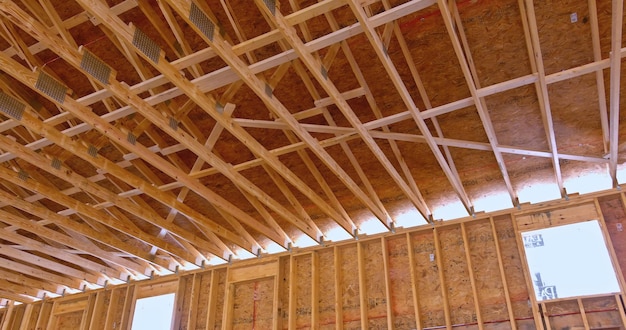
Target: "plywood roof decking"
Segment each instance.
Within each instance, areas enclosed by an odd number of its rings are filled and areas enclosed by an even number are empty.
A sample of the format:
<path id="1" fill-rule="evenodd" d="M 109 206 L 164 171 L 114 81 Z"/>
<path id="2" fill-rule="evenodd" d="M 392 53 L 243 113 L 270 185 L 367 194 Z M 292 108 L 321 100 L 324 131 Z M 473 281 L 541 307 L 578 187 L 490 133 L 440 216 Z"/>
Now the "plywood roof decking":
<path id="1" fill-rule="evenodd" d="M 622 1 L 495 1 L 371 0 L 275 1 L 99 0 L 55 1 L 0 1 L 0 106 L 1 113 L 0 160 L 0 278 L 12 284 L 0 298 L 27 302 L 46 294 L 79 291 L 88 283 L 98 285 L 174 271 L 215 258 L 227 260 L 270 251 L 273 244 L 289 249 L 304 235 L 318 241 L 332 239 L 331 232 L 343 231 L 345 237 L 366 232 L 361 228 L 372 219 L 391 229 L 403 213 L 415 212 L 415 226 L 440 219 L 442 209 L 455 209 L 461 216 L 483 211 L 482 199 L 503 194 L 501 209 L 528 201 L 524 189 L 542 182 L 553 197 L 577 192 L 572 180 L 594 173 L 610 187 L 622 182 L 618 171 L 624 162 L 620 124 L 622 97 Z M 22 290 L 32 286 L 42 291 Z"/>

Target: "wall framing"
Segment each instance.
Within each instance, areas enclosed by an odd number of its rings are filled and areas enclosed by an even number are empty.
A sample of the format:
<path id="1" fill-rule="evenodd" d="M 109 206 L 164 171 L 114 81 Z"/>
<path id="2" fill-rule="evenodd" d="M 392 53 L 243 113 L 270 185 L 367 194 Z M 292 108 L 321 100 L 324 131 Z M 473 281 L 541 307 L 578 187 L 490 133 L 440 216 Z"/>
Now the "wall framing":
<path id="1" fill-rule="evenodd" d="M 136 296 L 175 288 L 177 292 L 174 329 L 250 329 L 254 324 L 256 328 L 287 329 L 545 329 L 618 329 L 626 326 L 623 271 L 626 267 L 626 235 L 618 225 L 626 221 L 626 199 L 623 193 L 612 192 L 526 207 L 418 228 L 321 247 L 253 259 L 217 267 L 92 291 L 28 304 L 11 304 L 0 310 L 0 329 L 128 329 Z M 520 231 L 588 220 L 594 216 L 601 224 L 621 289 L 619 293 L 544 301 L 535 301 L 524 260 Z"/>

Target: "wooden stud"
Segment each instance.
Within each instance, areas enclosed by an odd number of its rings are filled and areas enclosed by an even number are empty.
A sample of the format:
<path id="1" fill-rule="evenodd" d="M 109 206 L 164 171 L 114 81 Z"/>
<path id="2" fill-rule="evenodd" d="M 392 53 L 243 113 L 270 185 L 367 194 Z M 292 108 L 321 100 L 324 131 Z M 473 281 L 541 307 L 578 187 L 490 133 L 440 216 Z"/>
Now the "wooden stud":
<path id="1" fill-rule="evenodd" d="M 582 299 L 583 298 L 577 298 L 577 301 L 584 327 L 585 330 L 590 330 L 590 326 L 588 321 L 584 306 Z"/>
<path id="2" fill-rule="evenodd" d="M 366 272 L 364 250 L 363 244 L 360 240 L 356 243 L 357 247 L 357 253 L 358 275 L 359 291 L 360 313 L 361 329 L 369 329 L 368 308 L 368 298 Z"/>
<path id="3" fill-rule="evenodd" d="M 189 313 L 187 319 L 187 329 L 196 329 L 197 317 L 197 313 L 195 312 L 197 309 L 200 296 L 200 292 L 202 291 L 201 286 L 201 281 L 202 277 L 200 273 L 194 273 L 193 275 L 191 291 L 189 299 L 189 304 L 187 309 Z"/>
<path id="4" fill-rule="evenodd" d="M 500 276 L 501 281 L 502 281 L 505 298 L 506 305 L 509 319 L 509 324 L 512 330 L 516 330 L 517 326 L 512 306 L 510 294 L 506 277 L 506 273 L 504 267 L 500 246 L 498 239 L 498 234 L 496 230 L 494 219 L 493 217 L 489 217 L 489 221 L 492 235 L 494 239 L 495 249 L 499 268 Z"/>
<path id="5" fill-rule="evenodd" d="M 272 315 L 272 330 L 282 330 L 282 315 L 280 312 L 281 308 L 280 307 L 282 304 L 280 300 L 281 294 L 280 286 L 282 281 L 280 279 L 281 270 L 283 266 L 279 260 L 278 270 L 277 274 L 273 278 Z"/>
<path id="6" fill-rule="evenodd" d="M 604 217 L 602 213 L 598 198 L 593 198 L 594 204 L 598 217 L 598 223 L 602 232 L 605 245 L 610 257 L 613 269 L 615 272 L 622 294 L 626 294 L 626 282 L 615 251 Z M 622 206 L 626 206 L 626 196 L 624 196 L 624 193 L 620 193 L 621 200 L 622 202 Z"/>
<path id="7" fill-rule="evenodd" d="M 383 267 L 385 286 L 386 311 L 387 315 L 387 329 L 394 329 L 394 323 L 395 317 L 393 311 L 393 302 L 391 288 L 391 282 L 389 264 L 389 256 L 388 243 L 386 237 L 381 237 L 380 240 L 382 246 L 382 250 L 381 250 L 383 262 Z"/>
<path id="8" fill-rule="evenodd" d="M 15 306 L 14 302 L 10 301 L 6 310 L 5 314 L 3 318 L 2 326 L 0 330 L 9 330 L 11 325 L 13 321 L 13 317 Z"/>
<path id="9" fill-rule="evenodd" d="M 468 241 L 465 223 L 460 223 L 461 230 L 463 243 L 467 265 L 468 272 L 473 295 L 475 314 L 476 312 L 477 323 L 479 329 L 483 330 L 484 328 L 481 312 L 480 313 L 479 293 L 476 287 L 476 283 L 470 253 L 469 241 Z M 498 239 L 495 236 L 494 239 Z"/>
<path id="10" fill-rule="evenodd" d="M 46 330 L 51 330 L 59 328 L 57 326 L 57 325 L 59 318 L 55 313 L 58 304 L 56 301 L 52 303 L 52 305 L 49 320 L 48 319 Z"/>
<path id="11" fill-rule="evenodd" d="M 296 267 L 297 261 L 293 254 L 289 256 L 289 278 L 288 313 L 288 330 L 296 330 L 296 321 L 297 317 L 296 312 L 297 308 L 296 304 L 297 300 L 296 301 L 297 288 Z"/>
<path id="12" fill-rule="evenodd" d="M 233 326 L 234 297 L 235 287 L 234 289 L 234 284 L 226 282 L 226 287 L 224 303 L 224 309 L 222 319 L 222 330 L 231 330 Z"/>
<path id="13" fill-rule="evenodd" d="M 616 294 L 615 296 L 614 294 L 616 304 L 618 307 L 618 309 L 622 323 L 622 325 L 626 325 L 626 313 L 623 300 L 623 295 Z"/>
<path id="14" fill-rule="evenodd" d="M 541 317 L 543 321 L 545 324 L 546 329 L 552 329 L 551 323 L 550 320 L 550 316 L 548 312 L 547 307 L 545 302 L 541 302 L 539 305 L 539 309 L 541 313 Z M 541 328 L 542 330 L 543 328 L 543 323 Z"/>
<path id="15" fill-rule="evenodd" d="M 515 232 L 515 236 L 519 254 L 520 254 L 521 263 L 523 268 L 524 276 L 529 297 L 534 320 L 536 329 L 543 330 L 543 321 L 542 323 L 543 316 L 541 313 L 539 304 L 536 298 L 534 287 L 532 281 L 530 277 L 530 271 L 527 262 L 527 258 L 525 253 L 524 246 L 521 236 L 521 232 L 518 227 L 517 221 L 515 215 L 512 215 L 511 220 L 513 224 Z M 545 313 L 545 307 L 542 302 L 542 306 L 544 307 L 544 315 Z M 549 325 L 547 325 L 548 329 L 551 329 Z"/>
<path id="16" fill-rule="evenodd" d="M 317 251 L 313 251 L 311 254 L 311 304 L 311 329 L 318 330 L 320 326 L 319 321 L 319 297 L 320 293 L 319 291 L 320 271 L 319 256 Z"/>
<path id="17" fill-rule="evenodd" d="M 94 310 L 95 312 L 95 306 L 98 299 L 98 295 L 102 292 L 88 294 L 87 303 L 84 309 L 82 315 L 81 319 L 80 330 L 87 330 L 92 329 L 92 321 L 95 315 Z"/>
<path id="18" fill-rule="evenodd" d="M 217 303 L 218 291 L 219 278 L 216 270 L 212 270 L 211 273 L 208 302 L 207 307 L 207 312 L 206 329 L 214 329 L 215 327 Z"/>
<path id="19" fill-rule="evenodd" d="M 182 326 L 183 308 L 187 299 L 185 295 L 187 288 L 190 284 L 193 280 L 194 275 L 190 275 L 179 277 L 177 283 L 175 292 L 175 296 L 174 313 L 171 321 L 171 325 L 172 329 L 180 329 Z M 166 289 L 169 293 L 171 289 Z M 191 308 L 187 312 L 191 313 Z M 167 283 L 166 287 L 170 287 Z M 163 294 L 160 291 L 159 294 Z M 191 284 L 193 287 L 193 282 Z"/>
<path id="20" fill-rule="evenodd" d="M 32 302 L 31 304 L 26 304 L 24 313 L 21 319 L 19 330 L 25 330 L 29 329 L 30 325 L 31 317 L 32 313 L 35 306 Z"/>
<path id="21" fill-rule="evenodd" d="M 434 226 L 433 231 L 433 237 L 435 248 L 435 257 L 437 264 L 440 286 L 442 295 L 444 312 L 445 324 L 447 330 L 452 330 L 452 325 L 450 311 L 448 300 L 447 288 L 445 283 L 445 279 L 443 269 L 443 258 L 441 254 L 442 252 L 440 245 L 439 237 L 438 232 L 438 228 Z"/>
<path id="22" fill-rule="evenodd" d="M 110 299 L 107 307 L 105 308 L 104 306 L 100 308 L 101 311 L 105 311 L 104 328 L 106 330 L 115 329 L 117 324 L 117 320 L 115 319 L 120 299 L 122 296 L 122 290 L 128 290 L 128 287 L 124 288 L 125 287 L 114 287 L 110 292 Z"/>
<path id="23" fill-rule="evenodd" d="M 420 315 L 420 311 L 418 293 L 419 289 L 417 285 L 416 273 L 415 266 L 415 259 L 412 241 L 411 234 L 407 232 L 406 237 L 408 251 L 409 261 L 409 268 L 411 279 L 411 284 L 412 298 L 413 302 L 416 326 L 417 328 L 421 328 L 422 326 Z"/>
<path id="24" fill-rule="evenodd" d="M 341 249 L 337 246 L 333 247 L 334 256 L 334 260 L 335 278 L 334 277 L 335 283 L 335 329 L 339 330 L 343 330 L 343 289 L 342 285 L 343 281 L 342 268 L 342 260 Z"/>
<path id="25" fill-rule="evenodd" d="M 129 329 L 132 323 L 132 316 L 134 312 L 135 305 L 136 299 L 136 285 L 128 285 L 123 304 L 122 314 L 122 318 L 120 326 L 121 329 Z"/>
<path id="26" fill-rule="evenodd" d="M 49 322 L 50 317 L 51 319 L 51 314 L 53 306 L 53 302 L 48 301 L 44 299 L 41 303 L 41 307 L 37 319 L 35 327 L 37 329 L 47 329 L 47 325 Z"/>

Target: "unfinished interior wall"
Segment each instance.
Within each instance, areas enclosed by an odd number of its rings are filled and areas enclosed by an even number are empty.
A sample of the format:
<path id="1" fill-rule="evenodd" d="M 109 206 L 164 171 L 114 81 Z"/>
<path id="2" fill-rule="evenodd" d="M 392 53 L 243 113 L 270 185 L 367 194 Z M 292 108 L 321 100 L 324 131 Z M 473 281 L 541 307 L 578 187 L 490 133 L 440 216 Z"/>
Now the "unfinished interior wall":
<path id="1" fill-rule="evenodd" d="M 10 305 L 0 310 L 1 330 L 18 329 L 125 329 L 130 327 L 135 300 L 140 297 L 176 291 L 176 303 L 173 329 L 475 329 L 617 329 L 626 326 L 623 297 L 623 271 L 626 267 L 626 237 L 622 225 L 626 218 L 624 194 L 610 194 L 594 198 L 589 197 L 513 210 L 509 213 L 502 213 L 424 227 L 392 234 L 275 256 L 265 256 L 224 266 L 162 278 L 102 289 L 26 305 Z M 604 231 L 622 291 L 614 294 L 536 302 L 524 259 L 520 231 L 583 221 L 598 219 Z"/>

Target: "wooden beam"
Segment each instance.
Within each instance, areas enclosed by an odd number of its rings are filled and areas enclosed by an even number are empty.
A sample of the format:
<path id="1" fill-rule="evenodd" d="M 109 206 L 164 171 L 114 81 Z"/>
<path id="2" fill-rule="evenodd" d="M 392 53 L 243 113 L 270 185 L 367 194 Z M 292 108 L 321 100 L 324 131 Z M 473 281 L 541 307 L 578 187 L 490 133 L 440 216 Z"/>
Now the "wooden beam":
<path id="1" fill-rule="evenodd" d="M 42 298 L 42 292 L 38 289 L 14 283 L 8 281 L 0 278 L 0 288 L 5 291 L 10 292 L 16 295 L 22 295 L 34 299 L 38 299 Z"/>
<path id="2" fill-rule="evenodd" d="M 48 209 L 38 205 L 30 203 L 24 200 L 6 192 L 0 190 L 0 198 L 11 203 L 15 207 L 39 217 L 52 220 L 58 226 L 74 232 L 119 250 L 140 258 L 143 254 L 148 261 L 150 259 L 134 246 L 120 241 L 115 238 L 100 233 L 88 227 L 75 222 Z M 63 244 L 85 252 L 106 261 L 110 262 L 143 275 L 144 270 L 137 264 L 132 261 L 122 258 L 111 252 L 104 251 L 70 238 L 63 234 L 49 228 L 41 226 L 36 223 L 0 210 L 0 214 L 3 222 L 8 223 L 47 239 L 55 240 Z"/>
<path id="3" fill-rule="evenodd" d="M 456 2 L 451 2 L 453 7 L 451 11 L 445 0 L 438 0 L 439 7 L 454 50 L 461 68 L 474 103 L 482 123 L 483 128 L 487 137 L 503 179 L 506 188 L 513 205 L 519 204 L 518 197 L 510 179 L 504 159 L 498 148 L 499 143 L 487 108 L 485 99 L 478 97 L 477 91 L 480 86 L 479 80 L 461 23 L 461 20 L 456 9 Z M 456 20 L 457 21 L 453 22 L 453 12 Z M 465 46 L 465 51 L 462 47 Z"/>
<path id="4" fill-rule="evenodd" d="M 41 291 L 45 295 L 55 296 L 62 293 L 64 288 L 60 285 L 50 282 L 46 280 L 41 280 L 22 275 L 12 270 L 8 270 L 0 269 L 0 279 L 2 279 L 23 287 Z"/>
<path id="5" fill-rule="evenodd" d="M 441 151 L 435 142 L 429 128 L 419 113 L 419 110 L 415 104 L 407 88 L 391 60 L 385 52 L 384 47 L 380 38 L 374 30 L 375 25 L 372 22 L 372 18 L 368 18 L 362 7 L 353 0 L 347 1 L 355 15 L 365 34 L 385 69 L 392 83 L 402 99 L 407 109 L 410 113 L 418 128 L 426 139 L 427 144 L 433 153 L 440 167 L 457 195 L 469 214 L 473 214 L 474 212 L 472 203 L 464 189 L 460 179 L 451 169 Z"/>
<path id="6" fill-rule="evenodd" d="M 604 151 L 608 152 L 610 148 L 609 143 L 609 133 L 608 112 L 606 98 L 606 94 L 604 78 L 604 73 L 601 69 L 595 72 L 596 78 L 596 84 L 598 96 L 598 104 L 600 112 L 600 120 L 602 129 L 604 144 Z M 595 62 L 602 60 L 601 46 L 599 28 L 597 5 L 595 0 L 588 0 L 589 16 L 592 40 L 594 59 Z"/>
<path id="7" fill-rule="evenodd" d="M 281 118 L 289 125 L 292 130 L 352 192 L 362 202 L 379 218 L 384 218 L 380 211 L 343 169 L 319 144 L 310 134 L 302 129 L 300 125 L 282 103 L 266 90 L 267 85 L 252 73 L 248 67 L 235 54 L 231 46 L 227 44 L 219 34 L 215 33 L 211 36 L 206 35 L 189 19 L 191 4 L 188 0 L 174 1 L 167 1 L 190 25 L 200 35 L 225 62 L 229 64 L 246 83 L 274 114 Z M 319 206 L 330 216 L 338 222 L 342 222 L 340 214 L 324 202 L 318 201 L 322 199 L 315 193 L 310 193 L 305 185 L 301 186 L 295 184 L 305 195 Z M 277 172 L 281 173 L 281 168 L 291 173 L 282 163 L 275 167 L 273 156 L 263 146 L 258 146 L 256 151 L 264 151 L 259 156 L 269 163 Z M 294 181 L 283 175 L 293 185 Z M 206 13 L 201 14 L 206 17 Z"/>
<path id="8" fill-rule="evenodd" d="M 97 279 L 93 279 L 93 283 L 103 284 L 108 278 L 121 278 L 122 274 L 120 271 L 111 267 L 97 263 L 85 258 L 81 257 L 75 253 L 67 252 L 63 249 L 54 247 L 19 234 L 15 232 L 4 229 L 0 230 L 0 235 L 3 239 L 14 243 L 29 249 L 35 250 L 62 260 L 78 265 L 82 268 L 88 269 L 92 272 L 101 273 L 101 276 Z"/>
<path id="9" fill-rule="evenodd" d="M 200 156 L 208 163 L 216 167 L 233 182 L 247 190 L 307 234 L 318 240 L 321 235 L 318 229 L 305 224 L 246 178 L 232 169 L 232 167 L 219 158 L 211 156 L 200 143 L 183 132 L 170 126 L 168 120 L 136 95 L 129 91 L 128 87 L 113 79 L 109 79 L 108 84 L 104 84 L 113 94 L 126 100 L 159 127 Z M 232 213 L 243 221 L 247 221 L 257 230 L 267 229 L 262 234 L 277 240 L 275 233 L 247 215 L 199 182 L 190 178 L 179 169 L 154 157 L 144 149 L 127 141 L 125 135 L 85 109 L 77 110 L 79 104 L 74 104 L 72 111 L 84 121 L 92 123 L 104 134 L 117 135 L 116 140 L 126 148 L 153 161 L 153 165 L 181 181 L 206 198 L 215 206 Z M 218 122 L 228 128 L 232 128 L 227 119 L 223 118 L 215 108 L 217 102 L 199 91 L 197 87 L 180 75 L 179 71 L 163 59 L 161 50 L 157 64 L 151 58 L 145 58 L 152 63 L 174 83 L 187 93 L 197 104 L 213 115 Z M 81 71 L 81 57 L 78 51 L 70 48 L 55 36 L 51 35 L 18 8 L 10 5 L 1 6 L 6 15 L 17 21 L 24 20 L 31 21 L 24 28 L 46 42 L 53 50 L 63 56 L 68 62 Z M 272 159 L 268 162 L 306 195 L 319 203 L 330 214 L 334 213 L 312 190 L 303 184 L 301 180 L 287 169 L 284 165 L 274 158 L 257 142 L 242 130 L 234 130 L 236 136 L 245 135 L 243 140 L 252 145 L 256 152 Z M 111 13 L 110 8 L 97 1 L 79 0 L 81 4 L 127 42 L 131 45 L 133 38 L 132 29 Z M 66 103 L 75 103 L 67 98 Z"/>
<path id="10" fill-rule="evenodd" d="M 10 258 L 13 260 L 25 263 L 36 265 L 41 268 L 51 270 L 64 275 L 64 276 L 73 278 L 91 283 L 100 283 L 100 277 L 88 272 L 68 266 L 53 260 L 46 258 L 21 250 L 15 246 L 0 244 L 0 254 Z"/>
<path id="11" fill-rule="evenodd" d="M 537 21 L 535 14 L 533 2 L 530 0 L 525 0 L 525 12 L 521 7 L 522 15 L 527 17 L 527 22 L 524 22 L 524 27 L 529 30 L 524 32 L 530 35 L 530 44 L 527 46 L 534 56 L 531 57 L 531 60 L 538 76 L 538 80 L 536 84 L 536 88 L 547 138 L 548 145 L 552 155 L 552 164 L 554 169 L 555 179 L 562 197 L 568 197 L 564 187 L 559 160 L 551 108 L 549 100 L 546 78 L 543 60 L 538 33 Z"/>
<path id="12" fill-rule="evenodd" d="M 72 184 L 83 191 L 99 197 L 152 224 L 162 224 L 168 222 L 164 219 L 160 218 L 157 213 L 148 209 L 139 206 L 127 199 L 121 198 L 116 194 L 86 179 L 77 173 L 67 168 L 58 159 L 58 164 L 54 165 L 54 159 L 51 161 L 40 154 L 36 153 L 16 142 L 0 134 L 0 141 L 6 150 L 10 150 L 24 160 Z M 189 231 L 186 235 L 180 237 L 198 246 L 206 249 L 212 253 L 219 255 L 224 254 L 215 245 L 205 241 Z M 200 255 L 195 255 L 193 261 L 202 260 L 204 257 Z M 175 229 L 174 233 L 182 233 L 176 227 L 170 224 L 170 229 Z M 137 227 L 132 229 L 139 230 Z"/>
<path id="13" fill-rule="evenodd" d="M 139 240 L 151 245 L 159 246 L 159 248 L 169 252 L 184 259 L 195 259 L 188 252 L 184 251 L 178 247 L 158 240 L 154 237 L 132 227 L 115 220 L 102 211 L 82 203 L 73 198 L 60 193 L 55 187 L 48 186 L 31 179 L 24 179 L 20 177 L 20 174 L 6 168 L 0 167 L 0 178 L 8 181 L 32 191 L 41 194 L 47 198 L 66 207 L 77 211 L 87 217 L 134 237 Z"/>
<path id="14" fill-rule="evenodd" d="M 611 38 L 610 71 L 610 86 L 609 95 L 610 101 L 609 108 L 610 112 L 609 119 L 609 172 L 613 180 L 613 186 L 618 187 L 617 170 L 619 139 L 620 103 L 620 99 L 621 61 L 620 53 L 622 40 L 622 35 L 623 13 L 624 9 L 623 0 L 612 0 Z"/>
<path id="15" fill-rule="evenodd" d="M 327 69 L 321 67 L 321 63 L 314 58 L 297 35 L 293 27 L 289 25 L 278 9 L 274 8 L 268 8 L 264 2 L 256 1 L 257 5 L 266 15 L 272 19 L 272 23 L 277 26 L 281 33 L 291 45 L 301 61 L 305 64 L 311 74 L 328 94 L 338 108 L 368 147 L 372 153 L 401 190 L 416 207 L 421 212 L 425 212 L 424 201 L 417 196 L 384 153 L 380 147 L 364 127 L 362 123 L 336 87 L 322 71 Z M 355 194 L 382 222 L 386 226 L 390 228 L 392 220 L 386 212 L 365 197 L 361 197 L 356 190 L 352 189 Z M 318 154 L 321 157 L 329 157 L 326 153 Z M 334 164 L 326 163 L 330 168 Z"/>
<path id="16" fill-rule="evenodd" d="M 55 274 L 32 266 L 30 266 L 4 258 L 0 258 L 0 263 L 2 266 L 2 268 L 9 269 L 19 272 L 23 274 L 43 280 L 49 281 L 66 287 L 70 292 L 78 292 L 82 287 L 82 281 Z"/>
<path id="17" fill-rule="evenodd" d="M 223 237 L 240 244 L 244 247 L 246 246 L 238 236 L 215 223 L 186 205 L 177 201 L 174 197 L 164 194 L 155 187 L 149 184 L 127 171 L 122 169 L 103 157 L 94 157 L 85 146 L 76 143 L 48 125 L 43 124 L 26 111 L 21 119 L 21 123 L 26 126 L 37 130 L 58 145 L 78 155 L 98 168 L 114 175 L 127 182 L 156 199 L 179 210 L 189 217 L 198 220 L 202 220 L 201 225 L 206 227 Z M 19 64 L 13 63 L 13 60 L 4 57 L 4 55 L 0 55 L 0 62 L 13 66 L 15 71 L 11 72 L 17 78 L 31 85 L 32 89 L 36 89 L 34 85 L 36 80 L 35 74 L 21 69 Z M 75 113 L 81 113 L 87 117 L 85 121 L 99 121 L 100 118 L 87 109 L 77 104 L 74 100 L 68 97 L 62 105 Z M 119 130 L 106 123 L 104 127 L 104 134 L 110 135 L 114 132 L 118 135 L 118 139 L 134 147 Z M 170 232 L 181 232 L 173 225 L 153 219 L 160 224 L 154 224 L 160 227 L 170 227 Z M 154 154 L 142 148 L 143 154 Z M 212 251 L 219 257 L 225 257 L 214 250 Z M 181 180 L 186 174 L 181 173 Z M 94 124 L 94 126 L 103 127 L 102 125 Z M 200 184 L 196 180 L 195 187 Z M 170 163 L 169 168 L 175 168 Z M 203 190 L 209 190 L 205 186 Z M 160 162 L 165 163 L 161 158 Z"/>

